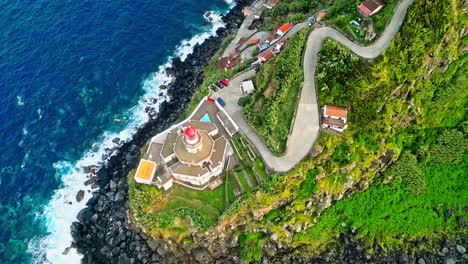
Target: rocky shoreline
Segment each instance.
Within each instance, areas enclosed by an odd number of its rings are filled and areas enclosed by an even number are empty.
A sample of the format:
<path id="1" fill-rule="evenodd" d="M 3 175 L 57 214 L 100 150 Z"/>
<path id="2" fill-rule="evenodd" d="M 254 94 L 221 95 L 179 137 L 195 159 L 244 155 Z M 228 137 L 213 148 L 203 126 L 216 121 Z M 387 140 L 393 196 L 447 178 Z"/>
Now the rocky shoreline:
<path id="1" fill-rule="evenodd" d="M 142 147 L 151 137 L 173 124 L 184 112 L 188 105 L 194 92 L 203 83 L 203 70 L 220 47 L 226 37 L 236 32 L 243 21 L 242 9 L 253 2 L 252 0 L 237 0 L 237 5 L 226 15 L 222 19 L 226 26 L 217 30 L 217 37 L 211 37 L 201 44 L 194 47 L 193 52 L 183 62 L 178 58 L 173 59 L 171 68 L 165 70 L 174 77 L 174 81 L 165 87 L 171 99 L 170 102 L 163 102 L 156 116 L 151 108 L 147 110 L 152 118 L 134 135 L 133 139 L 120 147 L 117 154 L 109 158 L 108 162 L 92 176 L 87 184 L 97 184 L 99 188 L 77 216 L 78 221 L 72 224 L 71 231 L 74 240 L 72 244 L 83 256 L 82 263 L 166 263 L 175 261 L 163 247 L 164 246 L 130 225 L 128 211 L 128 193 L 127 176 L 130 170 L 136 167 Z M 77 200 L 82 199 L 83 194 L 77 193 Z M 190 256 L 185 260 L 190 262 Z"/>

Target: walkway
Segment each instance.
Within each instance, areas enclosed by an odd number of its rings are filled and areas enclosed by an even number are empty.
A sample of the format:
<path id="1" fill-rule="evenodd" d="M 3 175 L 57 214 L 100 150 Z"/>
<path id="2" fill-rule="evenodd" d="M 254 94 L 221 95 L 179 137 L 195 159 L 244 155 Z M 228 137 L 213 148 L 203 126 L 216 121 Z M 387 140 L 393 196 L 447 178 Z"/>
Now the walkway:
<path id="1" fill-rule="evenodd" d="M 279 157 L 272 154 L 261 138 L 257 135 L 245 120 L 242 109 L 237 103 L 238 98 L 242 96 L 238 87 L 242 81 L 255 77 L 255 70 L 249 70 L 239 75 L 231 81 L 230 86 L 216 93 L 225 99 L 226 103 L 226 110 L 238 125 L 247 138 L 252 142 L 268 167 L 279 172 L 284 172 L 289 170 L 306 157 L 311 150 L 319 134 L 320 124 L 320 109 L 317 100 L 314 78 L 317 64 L 318 53 L 325 38 L 331 38 L 342 44 L 361 57 L 369 59 L 375 58 L 381 54 L 390 44 L 402 24 L 409 6 L 414 0 L 401 0 L 395 11 L 391 21 L 379 39 L 373 44 L 367 47 L 361 46 L 353 42 L 348 39 L 338 31 L 329 27 L 323 27 L 313 30 L 310 34 L 307 41 L 304 57 L 304 85 L 303 85 L 294 124 L 290 135 L 287 142 L 286 152 Z"/>

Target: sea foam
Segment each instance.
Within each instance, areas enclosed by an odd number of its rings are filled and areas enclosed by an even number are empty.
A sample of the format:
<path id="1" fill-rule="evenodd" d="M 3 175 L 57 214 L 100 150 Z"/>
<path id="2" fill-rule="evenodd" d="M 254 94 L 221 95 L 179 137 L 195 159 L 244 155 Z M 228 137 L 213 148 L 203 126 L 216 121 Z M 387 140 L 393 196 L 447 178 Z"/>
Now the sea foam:
<path id="1" fill-rule="evenodd" d="M 170 100 L 166 89 L 161 89 L 161 85 L 167 85 L 174 79 L 166 73 L 166 69 L 171 67 L 171 62 L 174 57 L 178 57 L 183 61 L 193 52 L 193 48 L 196 44 L 200 44 L 210 37 L 215 36 L 218 29 L 225 26 L 219 13 L 213 12 L 213 20 L 208 28 L 203 32 L 194 36 L 190 39 L 182 41 L 175 51 L 174 55 L 168 58 L 166 63 L 160 66 L 157 72 L 152 74 L 141 83 L 145 93 L 140 99 L 137 105 L 128 110 L 129 114 L 126 128 L 119 132 L 104 132 L 95 143 L 93 148 L 85 153 L 81 159 L 76 162 L 61 161 L 54 164 L 56 175 L 62 182 L 62 187 L 55 191 L 49 203 L 45 206 L 43 214 L 36 216 L 44 220 L 49 234 L 45 237 L 33 239 L 29 244 L 28 251 L 33 257 L 33 263 L 80 263 L 81 255 L 73 248 L 66 249 L 71 245 L 72 239 L 70 228 L 72 222 L 76 221 L 78 212 L 85 207 L 87 201 L 93 196 L 91 186 L 84 186 L 84 182 L 89 179 L 89 174 L 85 173 L 84 168 L 92 166 L 99 168 L 107 162 L 108 157 L 116 154 L 119 146 L 125 142 L 129 141 L 139 128 L 150 119 L 145 109 L 150 108 L 157 110 L 162 102 Z M 84 196 L 81 202 L 77 202 L 75 197 L 80 190 L 84 190 Z M 236 4 L 232 1 L 226 1 L 231 9 Z"/>

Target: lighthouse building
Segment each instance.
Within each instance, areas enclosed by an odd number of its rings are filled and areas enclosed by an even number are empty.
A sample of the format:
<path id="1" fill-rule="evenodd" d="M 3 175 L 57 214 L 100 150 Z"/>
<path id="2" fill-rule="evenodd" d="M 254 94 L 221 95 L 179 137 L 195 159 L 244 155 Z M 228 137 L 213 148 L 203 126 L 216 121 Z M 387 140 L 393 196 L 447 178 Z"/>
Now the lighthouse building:
<path id="1" fill-rule="evenodd" d="M 208 100 L 203 100 L 190 118 L 153 137 L 145 154 L 141 160 L 134 177 L 137 182 L 155 185 L 166 190 L 172 187 L 173 183 L 179 184 L 194 189 L 202 190 L 209 186 L 212 190 L 223 182 L 218 178 L 228 164 L 233 151 L 228 140 L 238 130 L 237 126 L 227 114 L 222 107 L 215 102 Z"/>

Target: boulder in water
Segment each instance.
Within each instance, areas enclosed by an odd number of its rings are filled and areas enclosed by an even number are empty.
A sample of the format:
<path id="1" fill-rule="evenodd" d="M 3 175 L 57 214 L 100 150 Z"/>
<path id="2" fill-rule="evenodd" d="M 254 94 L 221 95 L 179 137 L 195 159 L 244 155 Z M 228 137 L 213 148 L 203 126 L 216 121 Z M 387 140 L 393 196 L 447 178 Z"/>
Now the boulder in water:
<path id="1" fill-rule="evenodd" d="M 76 195 L 76 200 L 77 202 L 81 202 L 83 200 L 84 196 L 84 192 L 83 190 L 79 190 Z"/>

